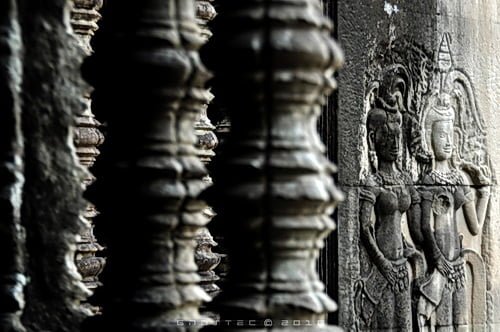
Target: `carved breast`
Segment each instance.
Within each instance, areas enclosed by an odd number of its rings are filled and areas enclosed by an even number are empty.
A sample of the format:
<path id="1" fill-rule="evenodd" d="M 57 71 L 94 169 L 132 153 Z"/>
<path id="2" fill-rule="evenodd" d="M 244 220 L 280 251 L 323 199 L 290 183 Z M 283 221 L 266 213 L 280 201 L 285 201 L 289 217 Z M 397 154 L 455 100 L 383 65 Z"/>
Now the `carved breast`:
<path id="1" fill-rule="evenodd" d="M 383 215 L 390 215 L 397 211 L 403 213 L 407 211 L 410 207 L 411 203 L 411 196 L 408 189 L 398 185 L 399 186 L 387 186 L 383 188 L 376 203 L 378 212 Z"/>

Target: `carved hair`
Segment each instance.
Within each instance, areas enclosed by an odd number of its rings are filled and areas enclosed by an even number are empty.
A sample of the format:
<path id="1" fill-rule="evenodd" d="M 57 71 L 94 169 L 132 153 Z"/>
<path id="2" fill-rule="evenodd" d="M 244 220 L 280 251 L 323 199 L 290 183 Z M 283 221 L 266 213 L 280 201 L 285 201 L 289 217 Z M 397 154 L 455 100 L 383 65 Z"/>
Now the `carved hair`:
<path id="1" fill-rule="evenodd" d="M 387 76 L 383 85 L 378 81 L 371 83 L 365 96 L 365 111 L 362 123 L 360 127 L 360 131 L 362 144 L 361 149 L 361 164 L 360 179 L 362 184 L 368 175 L 377 171 L 378 167 L 378 160 L 375 151 L 371 150 L 368 143 L 370 133 L 375 131 L 382 126 L 387 124 L 390 114 L 397 115 L 401 115 L 400 109 L 406 109 L 404 98 L 405 90 L 405 81 L 399 77 Z M 391 70 L 405 70 L 400 66 L 391 66 Z M 367 165 L 364 160 L 368 161 Z"/>
<path id="2" fill-rule="evenodd" d="M 366 139 L 369 140 L 370 133 L 375 132 L 383 126 L 387 125 L 389 120 L 390 114 L 396 116 L 401 114 L 399 111 L 397 106 L 388 105 L 385 101 L 380 98 L 376 99 L 376 106 L 370 109 L 367 116 L 366 125 L 367 131 L 367 135 Z M 375 152 L 369 148 L 368 151 L 370 164 L 373 171 L 377 171 L 378 166 L 378 162 L 377 157 Z"/>
<path id="3" fill-rule="evenodd" d="M 367 135 L 366 139 L 369 140 L 370 133 L 375 132 L 382 126 L 387 124 L 388 117 L 386 111 L 380 108 L 373 108 L 368 112 L 366 124 L 367 131 Z M 372 172 L 376 172 L 378 168 L 378 161 L 376 153 L 374 150 L 370 149 L 369 144 L 368 146 L 369 160 L 371 168 L 372 168 Z"/>

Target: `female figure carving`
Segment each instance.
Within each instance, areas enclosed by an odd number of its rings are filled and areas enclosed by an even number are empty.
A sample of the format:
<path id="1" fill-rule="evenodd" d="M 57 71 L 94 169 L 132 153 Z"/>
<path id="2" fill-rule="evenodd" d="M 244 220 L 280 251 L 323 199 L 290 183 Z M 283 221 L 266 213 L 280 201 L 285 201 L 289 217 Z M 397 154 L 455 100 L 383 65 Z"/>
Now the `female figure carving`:
<path id="1" fill-rule="evenodd" d="M 369 330 L 412 331 L 410 275 L 408 267 L 408 258 L 418 254 L 415 250 L 405 239 L 402 232 L 402 216 L 406 213 L 410 228 L 414 221 L 419 223 L 420 219 L 419 196 L 411 184 L 411 178 L 403 173 L 398 165 L 398 159 L 402 152 L 401 126 L 402 118 L 397 106 L 391 107 L 382 100 L 377 99 L 378 106 L 369 111 L 367 121 L 367 133 L 369 152 L 374 172 L 368 176 L 360 193 L 360 209 L 359 216 L 361 227 L 360 233 L 362 242 L 370 258 L 372 265 L 368 277 L 358 282 L 357 297 L 357 310 Z"/>
<path id="2" fill-rule="evenodd" d="M 476 204 L 472 190 L 467 184 L 466 177 L 456 168 L 451 163 L 452 154 L 454 147 L 453 143 L 455 111 L 450 102 L 450 96 L 442 92 L 439 96 L 435 96 L 428 109 L 424 111 L 423 124 L 425 142 L 433 157 L 432 167 L 423 177 L 423 189 L 421 193 L 422 229 L 425 245 L 427 261 L 431 272 L 419 287 L 421 294 L 417 309 L 419 326 L 422 330 L 427 323 L 432 318 L 430 325 L 438 331 L 453 331 L 455 327 L 466 325 L 468 320 L 468 307 L 465 289 L 465 264 L 462 255 L 462 246 L 456 216 L 458 210 L 462 209 L 468 229 L 473 236 L 479 234 L 486 215 L 489 192 L 489 187 L 482 187 L 479 191 L 479 197 Z M 473 177 L 478 178 L 485 177 L 477 170 Z M 481 184 L 488 182 L 480 179 Z"/>

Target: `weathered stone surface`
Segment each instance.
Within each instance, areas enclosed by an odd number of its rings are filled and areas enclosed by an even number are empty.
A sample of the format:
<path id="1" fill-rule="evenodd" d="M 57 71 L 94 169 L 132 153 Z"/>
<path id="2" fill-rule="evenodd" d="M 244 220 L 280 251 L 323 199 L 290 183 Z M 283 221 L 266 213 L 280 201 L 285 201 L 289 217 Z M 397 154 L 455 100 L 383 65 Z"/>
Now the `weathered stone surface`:
<path id="1" fill-rule="evenodd" d="M 214 271 L 215 267 L 220 263 L 220 256 L 213 252 L 212 253 L 212 248 L 216 246 L 217 244 L 206 227 L 199 229 L 196 235 L 197 247 L 196 245 L 195 258 L 198 268 L 198 272 L 201 277 L 200 285 L 211 296 L 217 294 L 220 289 L 215 282 L 219 280 L 219 278 Z M 209 219 L 213 218 L 213 215 L 209 215 Z"/>
<path id="2" fill-rule="evenodd" d="M 101 17 L 99 10 L 103 4 L 103 0 L 72 0 L 71 22 L 72 28 L 79 37 L 79 39 L 84 50 L 88 55 L 92 52 L 90 41 L 98 27 L 97 23 Z"/>
<path id="3" fill-rule="evenodd" d="M 202 36 L 206 41 L 213 35 L 208 25 L 215 17 L 217 14 L 215 8 L 213 4 L 215 0 L 196 0 L 196 15 L 198 24 L 201 28 Z"/>
<path id="4" fill-rule="evenodd" d="M 197 312 L 201 303 L 210 299 L 199 285 L 200 279 L 195 261 L 196 232 L 208 222 L 203 213 L 206 204 L 197 198 L 206 185 L 202 178 L 206 175 L 205 167 L 197 156 L 194 124 L 208 96 L 204 86 L 208 74 L 200 61 L 197 50 L 203 42 L 195 18 L 195 0 L 146 0 L 138 2 L 115 0 L 106 2 L 101 28 L 95 36 L 95 54 L 89 58 L 85 70 L 94 88 L 93 109 L 97 117 L 107 124 L 107 134 L 100 159 L 95 168 L 97 180 L 91 192 L 97 207 L 102 212 L 97 218 L 96 233 L 107 246 L 108 259 L 102 278 L 103 286 L 96 291 L 96 303 L 102 306 L 102 315 L 89 320 L 88 331 L 196 331 L 201 324 L 195 327 L 181 325 L 184 320 L 199 321 L 205 318 Z"/>
<path id="5" fill-rule="evenodd" d="M 22 124 L 25 147 L 25 181 L 21 214 L 22 223 L 26 230 L 27 264 L 27 274 L 29 282 L 26 288 L 26 305 L 22 320 L 28 331 L 77 331 L 84 315 L 79 304 L 88 294 L 75 265 L 74 258 L 78 235 L 84 229 L 78 212 L 84 208 L 81 184 L 84 174 L 76 156 L 73 141 L 73 127 L 76 116 L 85 108 L 80 98 L 85 90 L 80 73 L 80 65 L 83 54 L 69 26 L 70 5 L 64 0 L 45 2 L 19 0 L 23 43 Z"/>
<path id="6" fill-rule="evenodd" d="M 356 8 L 339 3 L 339 37 L 346 50 L 347 68 L 339 75 L 339 180 L 347 194 L 347 201 L 339 210 L 339 251 L 340 325 L 351 331 L 436 330 L 468 329 L 493 331 L 497 328 L 498 284 L 498 239 L 491 235 L 498 231 L 498 200 L 496 190 L 496 161 L 500 158 L 494 145 L 488 144 L 497 139 L 495 129 L 500 122 L 493 115 L 500 94 L 491 87 L 498 75 L 498 59 L 489 43 L 500 35 L 500 29 L 493 13 L 499 13 L 495 2 L 459 4 L 440 1 L 404 2 L 373 1 Z M 486 7 L 490 11 L 488 15 L 481 15 Z"/>
<path id="7" fill-rule="evenodd" d="M 415 2 L 398 1 L 392 5 L 397 6 L 398 12 L 394 12 L 394 7 L 390 10 L 386 7 L 389 3 L 383 0 L 361 1 L 355 9 L 348 1 L 338 1 L 338 30 L 339 42 L 345 47 L 346 62 L 345 69 L 339 73 L 339 78 L 345 85 L 338 92 L 339 100 L 342 110 L 338 112 L 338 141 L 339 149 L 338 154 L 339 184 L 349 186 L 359 186 L 359 179 L 360 167 L 366 164 L 367 160 L 362 160 L 359 150 L 363 135 L 361 131 L 365 114 L 365 96 L 366 84 L 365 80 L 367 67 L 373 58 L 377 58 L 376 50 L 387 49 L 391 48 L 394 42 L 403 40 L 422 45 L 425 50 L 434 50 L 434 38 L 436 5 L 433 0 L 427 0 Z"/>
<path id="8" fill-rule="evenodd" d="M 315 0 L 287 1 L 229 1 L 220 1 L 220 12 L 215 20 L 213 42 L 209 42 L 209 57 L 215 76 L 215 92 L 227 107 L 231 123 L 231 132 L 220 153 L 214 176 L 215 207 L 222 224 L 231 264 L 228 279 L 221 294 L 214 300 L 223 321 L 216 329 L 224 331 L 332 331 L 338 328 L 321 324 L 327 313 L 336 309 L 336 305 L 324 292 L 316 271 L 316 261 L 325 236 L 333 230 L 335 224 L 329 217 L 341 197 L 332 179 L 333 166 L 324 155 L 324 148 L 316 131 L 316 122 L 325 96 L 335 85 L 332 75 L 342 61 L 341 53 L 329 34 L 331 24 L 322 14 L 320 2 Z"/>
<path id="9" fill-rule="evenodd" d="M 24 232 L 20 224 L 20 214 L 22 190 L 24 179 L 22 172 L 23 164 L 23 141 L 21 135 L 21 114 L 19 93 L 21 81 L 21 64 L 20 60 L 21 42 L 17 6 L 14 0 L 0 2 L 0 194 L 0 314 L 0 331 L 17 332 L 25 331 L 20 321 L 20 317 L 25 304 L 24 291 L 26 280 L 24 262 Z"/>
<path id="10" fill-rule="evenodd" d="M 500 160 L 500 148 L 497 143 L 500 138 L 499 134 L 500 122 L 498 115 L 498 105 L 500 105 L 500 59 L 498 55 L 498 40 L 500 40 L 500 5 L 498 1 L 490 0 L 477 2 L 443 1 L 439 0 L 437 9 L 439 14 L 437 21 L 437 32 L 439 36 L 449 32 L 454 64 L 463 71 L 471 83 L 471 92 L 475 97 L 477 111 L 483 120 L 484 135 L 487 139 L 487 148 L 488 156 L 491 160 L 493 178 L 498 179 Z M 479 236 L 474 237 L 464 236 L 464 246 L 471 248 L 482 257 L 485 263 L 487 292 L 486 311 L 489 331 L 495 331 L 500 329 L 500 240 L 498 236 L 500 229 L 500 207 L 498 199 L 498 190 L 496 182 L 491 191 L 491 198 L 485 223 Z M 466 148 L 470 151 L 482 151 L 482 146 L 475 146 L 469 143 Z M 486 310 L 478 304 L 473 310 L 479 314 Z M 463 222 L 460 226 L 460 232 L 465 228 Z M 479 162 L 475 166 L 481 166 L 485 163 Z M 485 276 L 479 274 L 473 276 Z"/>

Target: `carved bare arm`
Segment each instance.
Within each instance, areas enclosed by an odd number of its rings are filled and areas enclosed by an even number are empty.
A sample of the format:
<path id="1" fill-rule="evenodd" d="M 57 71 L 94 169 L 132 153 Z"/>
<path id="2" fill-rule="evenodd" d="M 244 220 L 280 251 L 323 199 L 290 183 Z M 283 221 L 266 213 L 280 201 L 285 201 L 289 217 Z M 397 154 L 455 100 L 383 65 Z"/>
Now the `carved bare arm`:
<path id="1" fill-rule="evenodd" d="M 376 199 L 375 193 L 363 188 L 360 197 L 360 207 L 359 216 L 361 227 L 360 235 L 363 242 L 371 259 L 379 270 L 389 282 L 392 285 L 396 284 L 397 280 L 396 274 L 394 273 L 392 263 L 386 259 L 384 255 L 379 248 L 373 234 L 373 224 L 371 216 Z"/>
<path id="2" fill-rule="evenodd" d="M 413 241 L 417 247 L 421 247 L 424 239 L 422 234 L 421 205 L 420 207 L 421 202 L 420 195 L 414 187 L 410 187 L 410 190 L 412 201 L 411 207 L 407 213 L 407 218 L 410 235 Z"/>
<path id="3" fill-rule="evenodd" d="M 476 208 L 480 229 L 483 225 L 487 215 L 487 212 L 490 199 L 490 190 L 491 190 L 490 186 L 485 186 L 479 189 L 478 190 L 478 200 Z"/>
<path id="4" fill-rule="evenodd" d="M 468 228 L 472 235 L 478 235 L 480 232 L 484 223 L 487 214 L 487 210 L 489 201 L 489 186 L 479 189 L 478 194 L 479 192 L 477 203 L 472 199 L 472 190 L 466 196 L 470 197 L 464 205 L 464 215 Z"/>
<path id="5" fill-rule="evenodd" d="M 468 228 L 472 235 L 478 235 L 480 232 L 484 223 L 487 213 L 490 192 L 489 179 L 491 175 L 488 168 L 483 167 L 479 167 L 470 163 L 466 163 L 461 166 L 469 175 L 471 178 L 473 183 L 482 185 L 479 189 L 477 203 L 475 203 L 473 193 L 469 186 L 464 187 L 464 193 L 466 197 L 466 201 L 463 206 L 464 217 Z M 466 179 L 462 178 L 462 183 L 467 183 Z"/>

